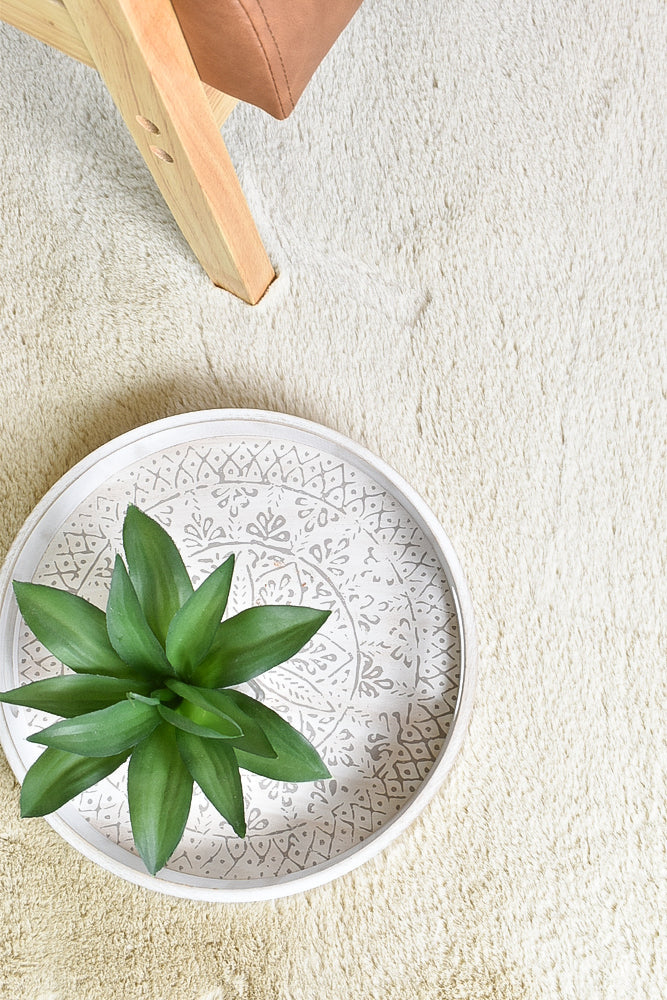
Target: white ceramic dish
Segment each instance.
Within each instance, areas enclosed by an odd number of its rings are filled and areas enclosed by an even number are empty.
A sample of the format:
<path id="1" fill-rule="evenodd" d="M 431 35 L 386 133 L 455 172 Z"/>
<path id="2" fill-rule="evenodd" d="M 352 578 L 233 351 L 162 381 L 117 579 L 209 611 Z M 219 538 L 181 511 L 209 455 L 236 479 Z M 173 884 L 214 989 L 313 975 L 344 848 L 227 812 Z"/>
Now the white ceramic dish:
<path id="1" fill-rule="evenodd" d="M 137 884 L 178 896 L 211 901 L 249 901 L 291 894 L 335 879 L 379 852 L 417 816 L 442 783 L 463 740 L 472 705 L 476 668 L 476 642 L 470 598 L 459 562 L 440 524 L 412 488 L 378 458 L 335 432 L 295 417 L 252 410 L 213 410 L 180 415 L 139 428 L 108 443 L 75 466 L 45 496 L 23 526 L 0 573 L 0 684 L 3 690 L 63 671 L 62 666 L 35 641 L 19 614 L 11 588 L 12 579 L 31 580 L 71 590 L 104 608 L 126 505 L 132 501 L 162 523 L 175 540 L 196 583 L 232 551 L 238 560 L 228 614 L 257 603 L 300 603 L 333 611 L 324 627 L 296 658 L 253 681 L 246 689 L 282 713 L 316 745 L 333 775 L 330 781 L 290 786 L 243 772 L 248 834 L 240 841 L 197 789 L 183 840 L 165 869 L 153 879 L 144 869 L 132 843 L 123 768 L 46 819 L 71 845 L 105 868 Z M 31 709 L 0 707 L 0 736 L 7 757 L 19 781 L 41 750 L 24 738 L 54 719 Z"/>

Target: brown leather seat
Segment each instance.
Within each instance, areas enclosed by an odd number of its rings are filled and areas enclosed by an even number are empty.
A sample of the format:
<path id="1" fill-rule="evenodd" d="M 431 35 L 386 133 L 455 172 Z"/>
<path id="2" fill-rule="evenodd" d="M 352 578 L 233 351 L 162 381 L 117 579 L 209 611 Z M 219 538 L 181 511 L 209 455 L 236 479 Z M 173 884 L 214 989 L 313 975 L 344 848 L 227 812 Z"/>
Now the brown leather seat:
<path id="1" fill-rule="evenodd" d="M 171 0 L 200 76 L 204 82 L 236 98 L 258 106 L 281 120 L 289 115 L 318 65 L 363 0 Z"/>

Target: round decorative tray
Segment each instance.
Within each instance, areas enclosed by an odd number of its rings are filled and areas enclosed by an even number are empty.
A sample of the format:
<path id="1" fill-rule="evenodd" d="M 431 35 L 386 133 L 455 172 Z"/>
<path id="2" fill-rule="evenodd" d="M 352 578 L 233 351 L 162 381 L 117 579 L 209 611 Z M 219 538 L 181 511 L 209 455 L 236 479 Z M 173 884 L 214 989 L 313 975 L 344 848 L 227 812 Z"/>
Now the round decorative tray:
<path id="1" fill-rule="evenodd" d="M 297 656 L 244 687 L 283 715 L 315 745 L 331 771 L 331 780 L 290 785 L 242 772 L 249 832 L 240 840 L 196 788 L 182 844 L 156 878 L 148 875 L 133 846 L 126 794 L 126 768 L 122 768 L 47 818 L 55 830 L 90 859 L 132 882 L 177 896 L 216 901 L 267 899 L 308 889 L 345 873 L 379 852 L 409 824 L 437 791 L 460 747 L 471 711 L 476 669 L 476 647 L 472 609 L 461 567 L 443 529 L 417 494 L 384 463 L 338 433 L 296 417 L 251 410 L 213 410 L 180 415 L 138 428 L 95 451 L 64 476 L 34 509 L 13 545 L 0 574 L 0 684 L 3 690 L 63 672 L 63 666 L 36 641 L 19 614 L 10 582 L 17 578 L 69 590 L 104 608 L 127 504 L 136 504 L 165 527 L 180 549 L 195 585 L 233 551 L 237 565 L 227 615 L 255 604 L 301 604 L 333 611 L 325 625 Z M 27 708 L 0 705 L 0 739 L 19 781 L 42 750 L 25 739 L 54 718 Z"/>

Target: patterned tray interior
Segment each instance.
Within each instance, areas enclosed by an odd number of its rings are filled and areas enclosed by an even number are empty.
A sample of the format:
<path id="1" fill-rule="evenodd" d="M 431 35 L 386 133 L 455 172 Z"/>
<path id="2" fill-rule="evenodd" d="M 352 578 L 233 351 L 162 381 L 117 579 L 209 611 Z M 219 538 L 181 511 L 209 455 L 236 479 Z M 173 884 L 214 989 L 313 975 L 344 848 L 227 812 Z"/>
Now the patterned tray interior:
<path id="1" fill-rule="evenodd" d="M 182 845 L 167 866 L 175 873 L 206 879 L 242 880 L 279 878 L 326 863 L 354 849 L 389 822 L 412 798 L 438 758 L 451 724 L 459 692 L 460 642 L 457 615 L 450 587 L 433 545 L 399 500 L 353 463 L 325 450 L 266 437 L 215 437 L 166 448 L 133 462 L 91 491 L 58 528 L 40 557 L 32 580 L 72 591 L 104 608 L 126 505 L 133 502 L 161 522 L 177 542 L 195 584 L 232 552 L 236 553 L 237 567 L 228 613 L 262 603 L 304 604 L 333 611 L 325 626 L 297 657 L 247 685 L 246 690 L 283 714 L 317 746 L 333 776 L 331 780 L 302 785 L 279 783 L 242 772 L 249 834 L 241 841 L 197 789 Z M 77 813 L 111 845 L 134 855 L 123 769 L 74 800 Z M 16 684 L 58 674 L 63 669 L 21 622 L 15 637 Z M 30 709 L 6 709 L 26 767 L 40 751 L 21 739 L 53 719 Z"/>

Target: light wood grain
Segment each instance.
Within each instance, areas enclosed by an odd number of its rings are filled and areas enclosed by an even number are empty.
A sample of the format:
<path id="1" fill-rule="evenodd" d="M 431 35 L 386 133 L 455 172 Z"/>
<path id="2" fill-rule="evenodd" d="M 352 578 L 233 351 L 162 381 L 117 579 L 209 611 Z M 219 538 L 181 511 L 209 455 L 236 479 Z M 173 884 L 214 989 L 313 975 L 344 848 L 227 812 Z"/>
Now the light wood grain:
<path id="1" fill-rule="evenodd" d="M 183 234 L 213 282 L 251 303 L 257 302 L 275 276 L 264 249 L 216 122 L 227 117 L 236 101 L 202 85 L 170 0 L 67 0 L 67 9 L 55 0 L 1 0 L 0 17 L 97 68 L 107 86 Z"/>
<path id="2" fill-rule="evenodd" d="M 60 0 L 0 0 L 0 20 L 1 20 L 62 51 L 74 58 L 90 66 L 94 66 L 94 62 L 85 44 L 78 33 L 66 8 Z"/>
<path id="3" fill-rule="evenodd" d="M 62 0 L 0 0 L 0 19 L 44 42 L 89 66 L 95 67 L 94 61 Z M 239 101 L 215 89 L 207 84 L 202 84 L 218 128 L 222 126 Z"/>
<path id="4" fill-rule="evenodd" d="M 204 83 L 203 82 L 202 86 L 218 128 L 219 130 L 236 106 L 240 102 L 236 99 Z"/>

